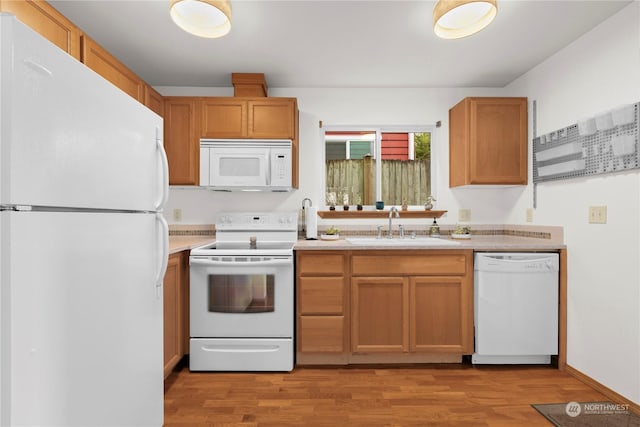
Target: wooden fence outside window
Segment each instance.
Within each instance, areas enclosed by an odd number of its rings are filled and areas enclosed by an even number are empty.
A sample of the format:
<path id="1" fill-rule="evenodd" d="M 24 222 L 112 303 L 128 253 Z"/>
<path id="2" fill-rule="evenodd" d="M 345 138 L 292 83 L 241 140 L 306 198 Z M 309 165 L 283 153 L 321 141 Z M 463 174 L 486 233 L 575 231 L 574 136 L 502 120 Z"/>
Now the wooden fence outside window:
<path id="1" fill-rule="evenodd" d="M 337 205 L 347 204 L 352 205 L 360 203 L 366 205 L 374 205 L 376 200 L 375 177 L 375 161 L 371 156 L 367 156 L 363 159 L 351 160 L 327 160 L 325 169 L 326 177 L 326 201 L 329 206 L 332 198 Z M 404 202 L 410 205 L 421 205 L 425 203 L 427 196 L 431 194 L 430 172 L 430 160 L 382 160 L 382 199 L 386 205 L 400 205 Z"/>

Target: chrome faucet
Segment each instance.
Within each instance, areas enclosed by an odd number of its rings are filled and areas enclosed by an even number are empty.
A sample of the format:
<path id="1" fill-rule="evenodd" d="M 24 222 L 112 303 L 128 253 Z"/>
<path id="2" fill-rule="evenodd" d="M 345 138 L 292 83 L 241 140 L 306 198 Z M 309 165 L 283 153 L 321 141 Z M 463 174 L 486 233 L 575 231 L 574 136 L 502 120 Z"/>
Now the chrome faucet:
<path id="1" fill-rule="evenodd" d="M 391 207 L 389 213 L 389 225 L 387 238 L 391 239 L 392 237 L 392 225 L 393 213 L 395 212 L 396 219 L 397 218 L 401 217 L 400 216 L 398 209 L 395 207 Z"/>

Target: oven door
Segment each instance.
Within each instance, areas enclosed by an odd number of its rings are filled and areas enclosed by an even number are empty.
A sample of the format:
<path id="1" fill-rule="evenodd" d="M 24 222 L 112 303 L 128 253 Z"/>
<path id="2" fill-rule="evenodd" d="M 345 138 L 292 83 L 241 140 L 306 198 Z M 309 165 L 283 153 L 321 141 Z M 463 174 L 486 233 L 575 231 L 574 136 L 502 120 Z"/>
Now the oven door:
<path id="1" fill-rule="evenodd" d="M 293 314 L 294 299 L 293 282 L 293 256 L 190 256 L 190 337 L 195 338 L 260 338 L 293 337 Z"/>

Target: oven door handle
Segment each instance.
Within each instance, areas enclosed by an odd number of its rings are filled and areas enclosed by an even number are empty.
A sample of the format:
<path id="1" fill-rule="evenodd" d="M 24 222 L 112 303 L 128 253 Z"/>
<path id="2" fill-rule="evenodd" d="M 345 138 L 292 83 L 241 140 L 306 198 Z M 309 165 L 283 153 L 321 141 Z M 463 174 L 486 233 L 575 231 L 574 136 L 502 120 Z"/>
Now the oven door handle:
<path id="1" fill-rule="evenodd" d="M 289 266 L 293 264 L 292 259 L 275 259 L 271 260 L 251 261 L 221 261 L 206 259 L 196 259 L 190 258 L 190 265 L 203 266 L 231 266 L 235 267 L 248 266 Z"/>
<path id="2" fill-rule="evenodd" d="M 280 346 L 274 345 L 262 345 L 258 346 L 240 345 L 205 345 L 200 348 L 204 351 L 209 352 L 232 353 L 266 353 L 277 352 L 281 350 Z"/>

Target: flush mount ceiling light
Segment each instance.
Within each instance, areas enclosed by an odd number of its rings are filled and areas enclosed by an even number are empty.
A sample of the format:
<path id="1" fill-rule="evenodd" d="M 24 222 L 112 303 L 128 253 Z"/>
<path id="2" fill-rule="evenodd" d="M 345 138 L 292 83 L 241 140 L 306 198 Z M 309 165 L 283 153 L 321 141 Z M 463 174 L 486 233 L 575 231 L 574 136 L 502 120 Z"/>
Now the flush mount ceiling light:
<path id="1" fill-rule="evenodd" d="M 434 31 L 437 36 L 447 39 L 453 39 L 462 38 L 473 34 L 481 30 L 491 23 L 497 14 L 497 0 L 439 0 L 435 6 L 433 12 L 433 21 Z"/>
<path id="2" fill-rule="evenodd" d="M 170 0 L 170 15 L 173 21 L 182 29 L 187 32 L 200 37 L 211 38 L 221 37 L 227 34 L 231 28 L 231 7 L 228 0 Z"/>

